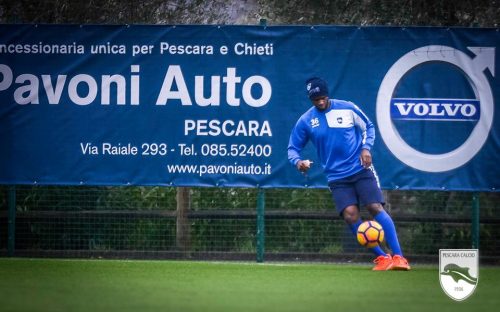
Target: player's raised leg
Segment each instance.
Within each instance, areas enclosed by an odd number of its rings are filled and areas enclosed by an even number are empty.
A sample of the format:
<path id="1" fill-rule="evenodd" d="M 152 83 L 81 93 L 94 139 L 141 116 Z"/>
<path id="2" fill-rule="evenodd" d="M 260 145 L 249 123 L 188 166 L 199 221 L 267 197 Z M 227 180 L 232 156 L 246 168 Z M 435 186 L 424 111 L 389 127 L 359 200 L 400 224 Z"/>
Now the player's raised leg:
<path id="1" fill-rule="evenodd" d="M 379 271 L 384 271 L 392 269 L 392 257 L 386 253 L 384 251 L 380 246 L 378 246 L 368 249 L 376 255 L 376 257 L 374 261 L 375 265 L 372 270 Z M 358 228 L 362 221 L 360 217 L 359 210 L 357 206 L 353 205 L 345 208 L 342 214 L 343 218 L 350 228 L 355 238 L 356 237 Z"/>
<path id="2" fill-rule="evenodd" d="M 358 180 L 355 185 L 356 191 L 360 198 L 360 201 L 365 204 L 368 211 L 383 228 L 385 233 L 385 239 L 389 247 L 393 253 L 391 270 L 409 270 L 410 268 L 407 261 L 403 256 L 394 224 L 392 219 L 383 208 L 384 199 L 376 173 L 375 168 L 372 166 L 363 172 L 364 174 Z"/>
<path id="3" fill-rule="evenodd" d="M 399 242 L 398 237 L 393 220 L 387 212 L 383 208 L 380 204 L 370 204 L 367 208 L 374 218 L 384 229 L 386 242 L 393 253 L 393 264 L 391 270 L 410 270 L 410 267 L 406 258 L 404 258 Z"/>

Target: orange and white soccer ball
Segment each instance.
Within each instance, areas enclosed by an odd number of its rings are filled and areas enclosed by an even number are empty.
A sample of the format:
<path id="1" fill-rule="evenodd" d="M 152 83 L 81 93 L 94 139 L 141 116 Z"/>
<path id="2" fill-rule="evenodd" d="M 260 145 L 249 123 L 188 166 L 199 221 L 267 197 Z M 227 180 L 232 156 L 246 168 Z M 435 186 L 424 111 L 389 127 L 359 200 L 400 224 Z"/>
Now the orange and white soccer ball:
<path id="1" fill-rule="evenodd" d="M 357 239 L 359 243 L 363 246 L 370 248 L 376 247 L 384 241 L 384 231 L 381 225 L 378 222 L 370 220 L 372 221 L 366 221 L 359 225 L 357 232 Z"/>

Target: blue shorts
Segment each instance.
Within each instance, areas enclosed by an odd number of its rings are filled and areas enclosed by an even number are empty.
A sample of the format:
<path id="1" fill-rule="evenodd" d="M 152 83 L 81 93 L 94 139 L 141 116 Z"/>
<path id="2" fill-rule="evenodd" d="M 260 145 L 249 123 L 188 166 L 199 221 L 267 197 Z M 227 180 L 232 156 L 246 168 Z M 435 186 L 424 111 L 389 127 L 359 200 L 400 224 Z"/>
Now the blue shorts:
<path id="1" fill-rule="evenodd" d="M 351 205 L 357 205 L 357 206 L 375 203 L 385 204 L 382 192 L 379 185 L 378 178 L 372 166 L 371 169 L 364 169 L 357 173 L 348 177 L 331 182 L 328 184 L 332 194 L 336 207 L 337 212 L 341 215 L 345 208 Z"/>

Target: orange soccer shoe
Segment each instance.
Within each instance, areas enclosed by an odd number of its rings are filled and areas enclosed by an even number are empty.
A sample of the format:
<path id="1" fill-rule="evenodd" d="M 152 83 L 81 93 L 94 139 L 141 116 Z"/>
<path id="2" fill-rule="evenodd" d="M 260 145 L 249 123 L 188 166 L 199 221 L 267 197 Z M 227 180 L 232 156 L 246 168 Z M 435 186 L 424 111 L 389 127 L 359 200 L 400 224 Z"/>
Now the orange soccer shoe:
<path id="1" fill-rule="evenodd" d="M 375 265 L 372 270 L 377 271 L 386 271 L 391 269 L 393 265 L 393 260 L 391 256 L 389 255 L 385 255 L 387 256 L 379 256 L 373 261 L 375 264 Z"/>
<path id="2" fill-rule="evenodd" d="M 403 257 L 399 255 L 394 255 L 392 258 L 392 266 L 391 270 L 398 270 L 409 271 L 411 268 L 406 258 Z"/>

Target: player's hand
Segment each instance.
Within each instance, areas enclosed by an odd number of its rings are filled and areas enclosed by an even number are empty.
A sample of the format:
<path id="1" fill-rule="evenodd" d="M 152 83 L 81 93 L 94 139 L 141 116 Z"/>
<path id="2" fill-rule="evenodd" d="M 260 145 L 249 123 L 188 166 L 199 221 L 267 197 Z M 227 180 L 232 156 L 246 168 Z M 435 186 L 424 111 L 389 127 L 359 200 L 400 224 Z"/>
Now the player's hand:
<path id="1" fill-rule="evenodd" d="M 313 162 L 309 160 L 299 160 L 296 165 L 298 170 L 304 173 L 308 171 L 311 167 L 311 164 L 313 164 Z"/>
<path id="2" fill-rule="evenodd" d="M 362 149 L 361 153 L 360 158 L 361 165 L 365 168 L 367 168 L 371 166 L 372 164 L 372 157 L 370 151 L 366 149 Z"/>

